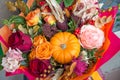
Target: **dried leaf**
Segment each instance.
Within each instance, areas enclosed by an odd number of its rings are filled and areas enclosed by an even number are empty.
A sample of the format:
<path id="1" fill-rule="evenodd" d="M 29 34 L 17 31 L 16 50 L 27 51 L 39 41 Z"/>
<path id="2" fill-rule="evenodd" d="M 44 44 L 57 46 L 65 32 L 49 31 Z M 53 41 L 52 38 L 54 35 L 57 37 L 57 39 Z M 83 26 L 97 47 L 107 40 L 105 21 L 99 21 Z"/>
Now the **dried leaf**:
<path id="1" fill-rule="evenodd" d="M 29 30 L 29 33 L 32 37 L 33 35 L 33 29 L 31 27 Z"/>
<path id="2" fill-rule="evenodd" d="M 108 23 L 112 20 L 112 16 L 109 16 L 106 21 L 106 23 Z"/>
<path id="3" fill-rule="evenodd" d="M 7 7 L 10 11 L 14 11 L 13 12 L 17 10 L 16 6 L 15 5 L 15 4 L 10 1 L 9 1 L 7 2 L 6 3 Z"/>
<path id="4" fill-rule="evenodd" d="M 33 27 L 33 33 L 39 32 L 38 31 L 40 27 L 40 26 L 37 25 Z"/>
<path id="5" fill-rule="evenodd" d="M 97 18 L 95 21 L 95 26 L 99 28 L 100 28 L 105 24 L 102 23 L 100 18 Z"/>
<path id="6" fill-rule="evenodd" d="M 103 27 L 104 25 L 104 24 L 108 23 L 112 20 L 112 16 L 107 17 L 105 16 L 101 17 L 103 18 L 99 17 L 97 18 L 95 22 L 95 26 L 99 28 Z"/>
<path id="7" fill-rule="evenodd" d="M 101 23 L 104 24 L 106 23 L 107 17 L 106 16 L 102 16 L 104 17 L 100 18 Z"/>
<path id="8" fill-rule="evenodd" d="M 26 5 L 24 1 L 20 0 L 18 0 L 15 2 L 15 6 L 19 9 L 20 9 L 20 11 L 24 13 L 26 16 L 29 12 L 29 9 L 27 5 Z"/>
<path id="9" fill-rule="evenodd" d="M 19 24 L 18 29 L 24 33 L 28 34 L 27 33 L 27 29 L 25 28 L 21 25 L 20 26 Z"/>
<path id="10" fill-rule="evenodd" d="M 67 75 L 70 76 L 71 76 L 71 75 L 73 72 L 76 66 L 76 62 L 73 62 L 70 67 L 70 70 Z"/>
<path id="11" fill-rule="evenodd" d="M 60 77 L 64 70 L 65 69 L 62 68 L 58 69 L 54 76 L 53 75 L 52 80 L 58 80 L 59 76 Z"/>
<path id="12" fill-rule="evenodd" d="M 63 75 L 60 76 L 58 80 L 69 80 L 73 78 L 74 78 L 74 73 L 73 72 L 76 65 L 76 62 L 73 62 L 70 66 L 66 66 L 66 68 L 64 69 L 66 69 L 63 74 Z"/>

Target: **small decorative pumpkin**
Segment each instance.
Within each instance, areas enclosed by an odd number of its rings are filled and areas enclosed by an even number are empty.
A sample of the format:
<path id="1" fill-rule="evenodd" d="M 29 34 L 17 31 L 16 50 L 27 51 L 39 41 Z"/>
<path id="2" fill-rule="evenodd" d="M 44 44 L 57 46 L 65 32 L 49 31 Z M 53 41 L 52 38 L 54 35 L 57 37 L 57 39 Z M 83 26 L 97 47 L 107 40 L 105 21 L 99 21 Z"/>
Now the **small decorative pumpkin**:
<path id="1" fill-rule="evenodd" d="M 75 35 L 72 34 L 68 32 L 60 32 L 56 34 L 51 38 L 50 42 L 53 47 L 53 55 L 52 55 L 55 60 L 59 63 L 64 64 L 71 62 L 71 60 L 78 57 L 80 52 L 80 44 L 78 40 Z"/>

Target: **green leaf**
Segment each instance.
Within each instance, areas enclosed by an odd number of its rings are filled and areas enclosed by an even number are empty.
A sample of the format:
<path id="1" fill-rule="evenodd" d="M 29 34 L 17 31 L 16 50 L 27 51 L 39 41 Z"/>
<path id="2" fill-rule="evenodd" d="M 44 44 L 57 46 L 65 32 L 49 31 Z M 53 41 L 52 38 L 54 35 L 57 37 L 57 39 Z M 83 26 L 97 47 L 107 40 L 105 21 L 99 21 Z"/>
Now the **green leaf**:
<path id="1" fill-rule="evenodd" d="M 76 27 L 75 21 L 72 19 L 68 22 L 69 29 L 66 31 L 73 33 Z"/>
<path id="2" fill-rule="evenodd" d="M 21 24 L 25 24 L 26 22 L 24 17 L 20 16 L 12 16 L 9 20 L 10 23 Z"/>
<path id="3" fill-rule="evenodd" d="M 120 4 L 118 4 L 118 8 L 120 9 Z"/>
<path id="4" fill-rule="evenodd" d="M 29 55 L 28 53 L 24 53 L 23 52 L 22 57 L 25 59 L 19 63 L 23 66 L 28 66 L 29 62 L 28 54 Z"/>
<path id="5" fill-rule="evenodd" d="M 2 61 L 2 59 L 4 56 L 4 52 L 3 52 L 1 44 L 0 45 L 0 70 L 4 69 L 3 68 L 1 65 Z"/>
<path id="6" fill-rule="evenodd" d="M 37 4 L 36 0 L 34 0 L 34 1 L 31 7 L 30 6 L 30 11 L 34 10 L 35 8 L 36 10 Z"/>
<path id="7" fill-rule="evenodd" d="M 74 1 L 75 0 L 64 0 L 64 4 L 66 8 L 67 7 L 71 6 Z"/>
<path id="8" fill-rule="evenodd" d="M 26 9 L 24 13 L 26 15 L 31 11 L 29 9 L 26 5 L 25 8 Z"/>
<path id="9" fill-rule="evenodd" d="M 59 4 L 63 1 L 61 0 L 56 0 L 58 4 L 59 2 Z"/>
<path id="10" fill-rule="evenodd" d="M 95 56 L 94 55 L 97 50 L 96 48 L 95 48 L 91 50 L 87 50 L 88 54 L 89 59 L 90 58 L 94 58 Z"/>
<path id="11" fill-rule="evenodd" d="M 2 21 L 2 24 L 7 25 L 9 26 L 11 23 L 10 24 L 9 20 L 6 19 Z"/>
<path id="12" fill-rule="evenodd" d="M 38 31 L 38 34 L 42 34 L 42 27 L 40 27 Z"/>

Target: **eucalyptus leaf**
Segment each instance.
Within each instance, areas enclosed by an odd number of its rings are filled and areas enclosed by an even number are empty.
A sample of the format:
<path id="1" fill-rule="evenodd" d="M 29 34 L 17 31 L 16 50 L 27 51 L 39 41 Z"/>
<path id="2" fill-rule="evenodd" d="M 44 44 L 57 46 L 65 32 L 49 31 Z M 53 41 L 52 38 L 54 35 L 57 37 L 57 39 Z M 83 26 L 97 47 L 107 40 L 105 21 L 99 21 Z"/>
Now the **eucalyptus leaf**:
<path id="1" fill-rule="evenodd" d="M 28 65 L 25 61 L 21 61 L 20 64 L 23 66 L 27 66 Z"/>
<path id="2" fill-rule="evenodd" d="M 30 54 L 24 53 L 23 52 L 22 56 L 24 59 L 24 61 L 21 61 L 21 65 L 26 66 L 28 66 L 29 63 L 28 56 Z"/>

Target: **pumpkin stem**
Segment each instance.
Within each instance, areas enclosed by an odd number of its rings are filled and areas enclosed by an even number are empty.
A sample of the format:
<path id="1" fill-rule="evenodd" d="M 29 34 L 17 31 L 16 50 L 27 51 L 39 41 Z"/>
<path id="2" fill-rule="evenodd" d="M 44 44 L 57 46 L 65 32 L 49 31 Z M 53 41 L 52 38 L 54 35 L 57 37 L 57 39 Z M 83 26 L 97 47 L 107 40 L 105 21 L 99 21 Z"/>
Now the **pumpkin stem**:
<path id="1" fill-rule="evenodd" d="M 62 49 L 65 49 L 66 48 L 66 44 L 62 44 L 60 45 Z"/>

